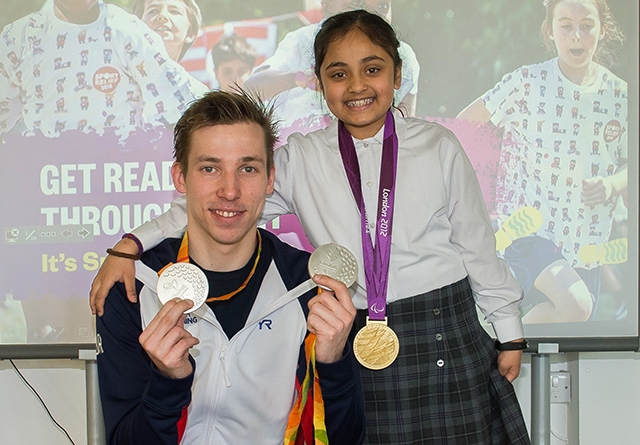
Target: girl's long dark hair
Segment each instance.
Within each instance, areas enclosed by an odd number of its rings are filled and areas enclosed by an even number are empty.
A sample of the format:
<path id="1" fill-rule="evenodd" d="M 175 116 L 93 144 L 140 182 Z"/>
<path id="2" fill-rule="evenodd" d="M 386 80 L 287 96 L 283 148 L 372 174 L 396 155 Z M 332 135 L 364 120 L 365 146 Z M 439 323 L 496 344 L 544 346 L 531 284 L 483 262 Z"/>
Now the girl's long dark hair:
<path id="1" fill-rule="evenodd" d="M 314 70 L 317 78 L 321 82 L 320 70 L 330 44 L 338 39 L 342 38 L 352 30 L 357 29 L 367 36 L 374 44 L 384 49 L 389 55 L 393 61 L 394 67 L 397 73 L 401 67 L 401 60 L 398 49 L 400 44 L 395 32 L 391 25 L 378 15 L 364 10 L 360 9 L 340 13 L 329 17 L 322 25 L 320 30 L 316 36 L 314 43 L 315 66 Z"/>

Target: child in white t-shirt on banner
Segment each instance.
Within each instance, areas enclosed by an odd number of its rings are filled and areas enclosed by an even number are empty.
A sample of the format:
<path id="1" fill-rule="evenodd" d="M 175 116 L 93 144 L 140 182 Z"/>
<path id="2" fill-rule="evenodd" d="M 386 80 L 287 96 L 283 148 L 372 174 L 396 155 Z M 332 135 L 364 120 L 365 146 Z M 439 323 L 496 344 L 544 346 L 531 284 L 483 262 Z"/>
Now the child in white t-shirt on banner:
<path id="1" fill-rule="evenodd" d="M 501 130 L 503 135 L 500 159 L 501 168 L 497 190 L 495 214 L 501 230 L 496 233 L 497 244 L 525 292 L 522 308 L 524 323 L 576 322 L 589 320 L 593 314 L 600 290 L 601 265 L 625 262 L 627 258 L 627 238 L 610 239 L 614 210 L 626 198 L 627 180 L 627 84 L 606 68 L 623 37 L 605 0 L 546 0 L 546 16 L 540 32 L 550 48 L 557 53 L 557 57 L 538 64 L 524 66 L 507 75 L 492 89 L 461 112 L 459 118 L 485 123 L 490 122 Z"/>

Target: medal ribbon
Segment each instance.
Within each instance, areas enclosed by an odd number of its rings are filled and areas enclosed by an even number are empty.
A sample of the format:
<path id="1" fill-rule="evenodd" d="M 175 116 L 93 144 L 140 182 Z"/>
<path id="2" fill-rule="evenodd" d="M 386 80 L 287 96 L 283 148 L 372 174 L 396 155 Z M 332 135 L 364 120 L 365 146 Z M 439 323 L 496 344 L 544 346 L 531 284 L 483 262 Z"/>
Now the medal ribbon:
<path id="1" fill-rule="evenodd" d="M 250 272 L 245 280 L 238 289 L 224 295 L 216 297 L 208 297 L 205 302 L 222 301 L 230 299 L 245 288 L 255 273 L 260 258 L 262 247 L 262 239 L 259 231 L 257 231 L 258 245 L 258 252 L 252 268 Z M 178 251 L 177 258 L 177 263 L 184 262 L 189 263 L 188 244 L 188 232 L 185 233 Z M 164 270 L 175 263 L 170 262 L 159 271 L 158 274 L 160 276 Z"/>
<path id="2" fill-rule="evenodd" d="M 376 222 L 375 247 L 373 245 L 369 231 L 365 206 L 363 197 L 359 164 L 352 137 L 341 121 L 339 123 L 339 148 L 346 174 L 353 194 L 361 214 L 361 232 L 365 274 L 367 290 L 368 316 L 370 320 L 379 321 L 385 320 L 386 310 L 386 296 L 388 284 L 388 275 L 390 259 L 392 226 L 398 152 L 398 142 L 393 114 L 389 109 L 385 118 L 384 130 Z"/>
<path id="3" fill-rule="evenodd" d="M 311 333 L 306 337 L 304 345 L 307 367 L 305 377 L 301 385 L 296 379 L 297 394 L 296 401 L 290 412 L 285 434 L 284 445 L 328 445 L 328 437 L 326 432 L 324 403 L 321 391 L 318 374 L 316 367 L 315 350 L 316 335 Z"/>

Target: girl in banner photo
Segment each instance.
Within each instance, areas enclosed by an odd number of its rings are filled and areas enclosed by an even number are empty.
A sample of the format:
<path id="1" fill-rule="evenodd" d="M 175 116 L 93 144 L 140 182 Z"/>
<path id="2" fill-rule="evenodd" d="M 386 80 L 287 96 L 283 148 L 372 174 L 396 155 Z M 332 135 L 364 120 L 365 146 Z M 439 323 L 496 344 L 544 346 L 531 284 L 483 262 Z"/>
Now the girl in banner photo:
<path id="1" fill-rule="evenodd" d="M 180 61 L 198 36 L 202 23 L 202 17 L 200 9 L 195 0 L 134 0 L 133 7 L 133 13 L 143 20 L 147 25 L 161 37 L 171 58 L 176 61 Z"/>
<path id="2" fill-rule="evenodd" d="M 627 238 L 611 237 L 614 215 L 622 214 L 626 221 L 626 209 L 623 203 L 627 187 L 627 84 L 605 67 L 611 65 L 615 49 L 622 43 L 623 37 L 605 0 L 546 0 L 546 16 L 540 32 L 550 49 L 557 53 L 557 57 L 538 64 L 524 66 L 507 75 L 492 89 L 461 112 L 459 118 L 485 123 L 490 122 L 502 130 L 501 167 L 497 191 L 495 214 L 498 224 L 506 229 L 497 231 L 497 244 L 525 292 L 522 308 L 524 323 L 577 322 L 593 319 L 600 291 L 602 265 L 624 263 L 627 258 Z M 528 221 L 515 231 L 509 231 L 512 221 Z"/>
<path id="3" fill-rule="evenodd" d="M 357 255 L 359 271 L 352 299 L 359 310 L 354 329 L 354 349 L 361 364 L 367 420 L 367 444 L 451 443 L 462 444 L 529 444 L 529 437 L 511 382 L 519 375 L 524 338 L 518 306 L 522 292 L 505 262 L 497 257 L 493 232 L 475 174 L 459 142 L 451 132 L 440 125 L 413 118 L 405 118 L 393 108 L 394 90 L 399 87 L 402 62 L 398 53 L 399 42 L 392 27 L 378 15 L 361 10 L 340 13 L 327 19 L 315 39 L 315 73 L 329 110 L 337 117 L 328 128 L 304 135 L 293 134 L 286 145 L 275 151 L 276 177 L 275 192 L 268 199 L 263 214 L 263 221 L 294 212 L 313 246 L 337 242 Z M 177 202 L 168 213 L 128 234 L 115 247 L 117 251 L 136 253 L 157 243 L 161 238 L 185 230 L 184 202 Z M 135 300 L 133 261 L 109 255 L 92 286 L 91 309 L 101 315 L 104 296 L 115 281 L 124 281 L 130 299 Z M 476 303 L 493 326 L 499 342 L 495 343 L 481 326 L 476 314 Z"/>

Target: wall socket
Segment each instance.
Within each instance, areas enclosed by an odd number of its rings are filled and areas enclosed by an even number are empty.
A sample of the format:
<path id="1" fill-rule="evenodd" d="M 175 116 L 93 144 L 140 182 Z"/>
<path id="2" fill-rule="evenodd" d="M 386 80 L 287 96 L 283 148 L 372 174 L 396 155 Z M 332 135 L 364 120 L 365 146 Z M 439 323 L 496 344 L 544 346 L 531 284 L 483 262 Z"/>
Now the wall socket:
<path id="1" fill-rule="evenodd" d="M 570 373 L 566 371 L 551 372 L 551 374 L 550 403 L 569 403 L 571 400 L 571 384 Z"/>

